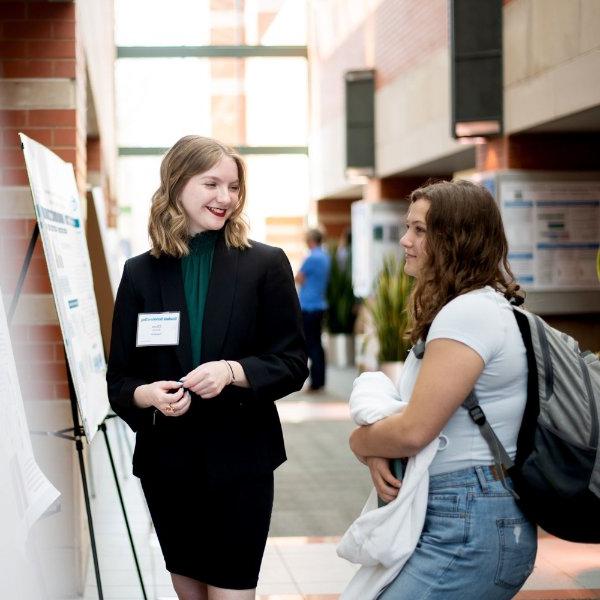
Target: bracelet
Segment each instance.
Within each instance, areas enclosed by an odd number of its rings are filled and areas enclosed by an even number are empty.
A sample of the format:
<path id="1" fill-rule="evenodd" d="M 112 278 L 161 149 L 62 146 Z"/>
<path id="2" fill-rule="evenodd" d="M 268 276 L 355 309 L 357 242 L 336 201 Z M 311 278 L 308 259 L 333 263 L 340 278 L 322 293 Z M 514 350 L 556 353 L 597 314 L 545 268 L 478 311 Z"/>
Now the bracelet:
<path id="1" fill-rule="evenodd" d="M 227 364 L 227 365 L 230 371 L 231 377 L 229 384 L 230 384 L 236 381 L 233 369 L 230 363 L 226 360 L 223 361 Z"/>

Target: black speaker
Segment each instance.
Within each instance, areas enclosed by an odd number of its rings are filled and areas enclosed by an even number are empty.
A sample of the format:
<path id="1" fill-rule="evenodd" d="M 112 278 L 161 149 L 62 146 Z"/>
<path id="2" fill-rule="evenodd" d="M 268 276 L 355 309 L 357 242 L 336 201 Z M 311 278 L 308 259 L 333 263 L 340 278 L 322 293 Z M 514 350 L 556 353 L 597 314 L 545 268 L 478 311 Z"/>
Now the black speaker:
<path id="1" fill-rule="evenodd" d="M 350 179 L 373 176 L 375 172 L 375 139 L 374 128 L 375 72 L 371 70 L 356 70 L 345 73 L 346 139 L 346 176 Z"/>
<path id="2" fill-rule="evenodd" d="M 452 121 L 451 134 L 456 138 L 500 135 L 503 131 L 503 70 L 502 47 L 502 0 L 451 0 L 450 5 L 451 78 L 452 110 Z"/>

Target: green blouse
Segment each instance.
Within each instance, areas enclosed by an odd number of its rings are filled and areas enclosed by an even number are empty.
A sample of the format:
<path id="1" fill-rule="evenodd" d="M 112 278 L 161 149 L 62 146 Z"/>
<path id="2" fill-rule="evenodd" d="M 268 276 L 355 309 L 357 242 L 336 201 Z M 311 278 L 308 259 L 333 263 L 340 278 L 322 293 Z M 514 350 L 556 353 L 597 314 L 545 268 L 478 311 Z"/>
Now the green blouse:
<path id="1" fill-rule="evenodd" d="M 215 244 L 219 231 L 207 231 L 195 235 L 190 239 L 189 244 L 190 254 L 181 258 L 181 264 L 186 301 L 189 316 L 193 365 L 198 366 L 200 362 L 203 317 L 211 270 Z"/>

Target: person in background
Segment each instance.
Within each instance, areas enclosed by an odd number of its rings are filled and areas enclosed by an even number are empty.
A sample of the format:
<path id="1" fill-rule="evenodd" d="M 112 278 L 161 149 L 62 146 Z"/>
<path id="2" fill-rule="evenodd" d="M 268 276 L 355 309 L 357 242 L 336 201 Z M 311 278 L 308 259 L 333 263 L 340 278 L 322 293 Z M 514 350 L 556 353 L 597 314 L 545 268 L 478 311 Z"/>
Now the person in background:
<path id="1" fill-rule="evenodd" d="M 273 504 L 273 471 L 287 459 L 275 401 L 301 388 L 308 374 L 300 310 L 289 261 L 281 249 L 249 240 L 244 216 L 246 171 L 241 157 L 229 147 L 213 139 L 193 135 L 181 138 L 168 152 L 161 163 L 160 186 L 152 198 L 149 226 L 151 250 L 126 261 L 116 300 L 107 375 L 109 400 L 113 409 L 137 433 L 132 471 L 140 480 L 167 567 L 179 600 L 254 600 Z"/>
<path id="2" fill-rule="evenodd" d="M 435 455 L 429 469 L 429 495 L 424 525 L 416 548 L 394 581 L 378 596 L 379 600 L 461 600 L 465 599 L 506 600 L 515 596 L 533 570 L 537 547 L 536 527 L 523 513 L 512 494 L 513 484 L 507 472 L 495 466 L 490 447 L 462 404 L 474 390 L 485 416 L 513 461 L 527 396 L 527 361 L 525 349 L 510 302 L 521 303 L 523 299 L 508 262 L 508 246 L 499 209 L 492 195 L 483 187 L 467 181 L 433 183 L 411 193 L 406 232 L 400 242 L 405 251 L 405 272 L 416 279 L 409 304 L 412 318 L 411 342 L 426 347 L 421 361 L 413 349 L 406 360 L 399 385 L 400 396 L 409 403 L 403 412 L 355 429 L 350 438 L 351 449 L 369 468 L 378 496 L 388 503 L 397 496 L 401 483 L 390 471 L 389 459 L 413 456 L 442 433 L 448 444 Z"/>
<path id="3" fill-rule="evenodd" d="M 325 384 L 325 370 L 326 366 L 325 355 L 321 340 L 323 319 L 328 306 L 326 296 L 330 267 L 330 257 L 323 247 L 323 234 L 317 229 L 309 229 L 306 235 L 306 243 L 309 249 L 309 253 L 302 264 L 295 278 L 296 283 L 300 286 L 299 295 L 308 356 L 310 360 L 310 383 L 309 390 L 313 392 L 321 390 Z"/>
<path id="4" fill-rule="evenodd" d="M 351 269 L 352 261 L 352 234 L 350 228 L 346 228 L 340 236 L 336 252 L 336 259 L 340 270 L 344 271 L 347 269 Z"/>

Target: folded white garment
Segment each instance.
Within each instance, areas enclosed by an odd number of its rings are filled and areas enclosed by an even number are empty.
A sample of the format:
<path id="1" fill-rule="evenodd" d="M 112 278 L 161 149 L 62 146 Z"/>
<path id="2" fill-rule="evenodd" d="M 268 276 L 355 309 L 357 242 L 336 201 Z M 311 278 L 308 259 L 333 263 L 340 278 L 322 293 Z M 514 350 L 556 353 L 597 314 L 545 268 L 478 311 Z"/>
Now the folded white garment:
<path id="1" fill-rule="evenodd" d="M 355 379 L 352 392 L 349 400 L 350 414 L 357 425 L 368 425 L 373 423 L 402 410 L 408 404 L 402 401 L 399 393 L 391 380 L 383 372 L 365 372 Z"/>
<path id="2" fill-rule="evenodd" d="M 361 566 L 341 595 L 341 600 L 370 600 L 376 598 L 385 586 L 396 577 L 416 547 L 423 527 L 427 505 L 429 479 L 428 468 L 438 448 L 440 438 L 436 438 L 416 455 L 408 460 L 399 494 L 393 501 L 378 509 L 375 488 L 371 493 L 360 515 L 343 536 L 337 548 L 337 555 Z M 407 405 L 401 399 L 393 383 L 382 372 L 361 374 L 355 381 L 350 399 L 350 411 L 355 423 L 362 425 L 371 424 L 403 409 Z"/>

